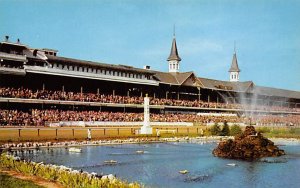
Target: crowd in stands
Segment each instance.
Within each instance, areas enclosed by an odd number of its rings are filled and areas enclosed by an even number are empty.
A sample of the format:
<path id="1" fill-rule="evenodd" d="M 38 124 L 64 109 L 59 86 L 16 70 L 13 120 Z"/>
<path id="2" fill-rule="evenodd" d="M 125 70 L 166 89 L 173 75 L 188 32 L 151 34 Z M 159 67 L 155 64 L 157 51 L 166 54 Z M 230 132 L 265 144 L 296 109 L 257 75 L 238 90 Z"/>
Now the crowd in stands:
<path id="1" fill-rule="evenodd" d="M 0 110 L 0 125 L 25 126 L 44 126 L 48 122 L 73 121 L 95 121 L 118 122 L 139 122 L 143 121 L 144 113 L 129 113 L 111 112 L 89 111 L 72 111 L 50 110 L 39 110 L 35 109 L 28 112 L 24 112 L 16 110 Z M 194 114 L 150 114 L 150 121 L 161 122 L 186 122 L 207 123 L 214 122 L 212 123 L 222 122 L 226 121 L 235 123 L 243 121 L 242 119 L 236 116 L 202 116 Z"/>
<path id="2" fill-rule="evenodd" d="M 252 121 L 255 122 L 260 125 L 267 125 L 271 124 L 276 125 L 289 125 L 291 126 L 296 125 L 300 125 L 300 115 L 288 115 L 284 116 L 276 115 L 268 115 L 266 116 L 256 116 L 252 117 Z"/>
<path id="3" fill-rule="evenodd" d="M 15 98 L 37 99 L 54 100 L 60 100 L 88 102 L 110 103 L 123 104 L 143 104 L 143 97 L 125 96 L 113 95 L 108 95 L 91 93 L 69 92 L 61 91 L 39 90 L 34 90 L 23 88 L 18 88 L 0 87 L 0 97 Z M 192 100 L 194 101 L 186 100 L 167 99 L 157 98 L 151 98 L 150 105 L 158 105 L 181 106 L 188 107 L 211 108 L 241 109 L 261 110 L 282 111 L 293 111 L 300 112 L 300 108 L 292 108 L 281 106 L 273 106 L 257 105 L 253 106 L 249 105 L 243 105 L 236 103 L 226 103 L 206 102 L 199 100 Z"/>
<path id="4" fill-rule="evenodd" d="M 29 112 L 25 112 L 16 110 L 0 110 L 0 125 L 5 126 L 45 126 L 49 122 L 72 121 L 95 121 L 118 122 L 139 122 L 143 121 L 143 113 L 130 113 L 112 112 L 90 111 L 73 111 L 51 110 L 40 110 L 34 109 Z M 212 123 L 226 122 L 233 123 L 240 123 L 247 122 L 247 118 L 235 116 L 236 115 L 230 116 L 208 116 L 193 114 L 150 114 L 150 120 L 156 122 L 190 122 L 203 124 Z M 275 116 L 271 115 L 259 117 L 252 117 L 252 123 L 255 122 L 262 124 L 281 123 L 291 125 L 299 125 L 300 119 L 300 115 Z"/>

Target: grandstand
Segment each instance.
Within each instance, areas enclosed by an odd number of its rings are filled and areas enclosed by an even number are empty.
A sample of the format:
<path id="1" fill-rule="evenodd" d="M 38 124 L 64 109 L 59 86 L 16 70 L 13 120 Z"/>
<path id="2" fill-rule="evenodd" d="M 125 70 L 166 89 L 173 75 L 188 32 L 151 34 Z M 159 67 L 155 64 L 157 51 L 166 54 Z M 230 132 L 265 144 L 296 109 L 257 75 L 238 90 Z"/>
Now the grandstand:
<path id="1" fill-rule="evenodd" d="M 143 97 L 148 95 L 150 99 L 151 120 L 167 122 L 181 121 L 206 123 L 211 122 L 230 121 L 234 122 L 245 121 L 243 115 L 248 114 L 264 116 L 263 123 L 268 122 L 267 114 L 271 120 L 276 119 L 277 122 L 299 124 L 300 108 L 300 92 L 259 86 L 255 85 L 252 81 L 240 82 L 239 77 L 240 70 L 238 67 L 237 56 L 235 52 L 230 69 L 230 82 L 199 77 L 193 72 L 180 72 L 179 66 L 181 59 L 178 52 L 175 37 L 172 43 L 170 56 L 168 58 L 169 73 L 153 70 L 148 66 L 140 68 L 124 65 L 116 65 L 82 60 L 58 56 L 58 50 L 44 48 L 40 49 L 30 47 L 17 41 L 12 43 L 7 35 L 4 41 L 0 42 L 0 125 L 38 125 L 45 126 L 48 122 L 65 121 L 142 121 L 143 103 Z M 224 115 L 221 121 L 218 115 L 197 117 L 197 113 L 237 114 L 233 116 Z M 283 122 L 274 116 L 286 118 Z M 256 105 L 252 104 L 255 97 Z M 125 119 L 123 113 L 128 114 Z"/>

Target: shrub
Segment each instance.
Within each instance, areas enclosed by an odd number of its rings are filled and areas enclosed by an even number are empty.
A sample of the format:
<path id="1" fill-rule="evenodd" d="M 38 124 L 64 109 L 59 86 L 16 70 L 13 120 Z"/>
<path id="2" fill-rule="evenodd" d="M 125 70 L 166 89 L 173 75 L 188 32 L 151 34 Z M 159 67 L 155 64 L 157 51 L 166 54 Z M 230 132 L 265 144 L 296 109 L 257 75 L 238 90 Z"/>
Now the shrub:
<path id="1" fill-rule="evenodd" d="M 214 135 L 220 135 L 221 131 L 221 130 L 218 124 L 216 122 L 210 129 L 211 134 Z"/>
<path id="2" fill-rule="evenodd" d="M 271 129 L 267 127 L 261 127 L 257 129 L 257 132 L 264 133 L 270 133 Z"/>
<path id="3" fill-rule="evenodd" d="M 229 136 L 230 132 L 229 126 L 228 126 L 227 122 L 224 122 L 224 124 L 221 131 L 220 130 L 220 135 L 223 136 Z"/>
<path id="4" fill-rule="evenodd" d="M 232 126 L 231 125 L 230 131 L 230 135 L 233 136 L 237 135 L 241 133 L 242 133 L 242 129 L 240 128 L 241 127 L 235 124 Z"/>

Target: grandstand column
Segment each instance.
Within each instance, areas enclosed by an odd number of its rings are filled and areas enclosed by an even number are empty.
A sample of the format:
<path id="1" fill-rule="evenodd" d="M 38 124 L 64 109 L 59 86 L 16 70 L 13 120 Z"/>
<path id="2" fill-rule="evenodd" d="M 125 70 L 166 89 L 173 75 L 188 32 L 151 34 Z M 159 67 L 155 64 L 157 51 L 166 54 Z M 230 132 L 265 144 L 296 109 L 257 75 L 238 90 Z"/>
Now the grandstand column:
<path id="1" fill-rule="evenodd" d="M 177 92 L 177 100 L 179 100 L 180 96 L 179 92 Z"/>
<path id="2" fill-rule="evenodd" d="M 65 90 L 64 85 L 62 85 L 62 92 L 66 91 Z"/>
<path id="3" fill-rule="evenodd" d="M 210 95 L 208 95 L 208 104 L 210 101 Z"/>
<path id="4" fill-rule="evenodd" d="M 202 88 L 198 87 L 198 99 L 200 102 L 201 98 L 201 89 Z"/>
<path id="5" fill-rule="evenodd" d="M 150 125 L 150 116 L 149 101 L 150 101 L 148 96 L 147 93 L 145 98 L 144 96 L 144 120 L 143 125 L 141 129 L 141 134 L 152 134 L 152 127 Z"/>
<path id="6" fill-rule="evenodd" d="M 100 91 L 98 87 L 97 89 L 97 95 L 101 94 L 100 93 Z"/>
<path id="7" fill-rule="evenodd" d="M 113 90 L 113 96 L 115 96 L 115 90 Z"/>
<path id="8" fill-rule="evenodd" d="M 42 91 L 46 90 L 45 89 L 45 83 L 43 83 L 42 87 Z"/>
<path id="9" fill-rule="evenodd" d="M 83 92 L 83 87 L 81 86 L 80 91 L 81 95 Z"/>
<path id="10" fill-rule="evenodd" d="M 130 97 L 130 91 L 128 89 L 127 94 L 127 96 Z"/>
<path id="11" fill-rule="evenodd" d="M 168 99 L 168 93 L 170 92 L 166 91 L 166 97 L 164 98 Z"/>

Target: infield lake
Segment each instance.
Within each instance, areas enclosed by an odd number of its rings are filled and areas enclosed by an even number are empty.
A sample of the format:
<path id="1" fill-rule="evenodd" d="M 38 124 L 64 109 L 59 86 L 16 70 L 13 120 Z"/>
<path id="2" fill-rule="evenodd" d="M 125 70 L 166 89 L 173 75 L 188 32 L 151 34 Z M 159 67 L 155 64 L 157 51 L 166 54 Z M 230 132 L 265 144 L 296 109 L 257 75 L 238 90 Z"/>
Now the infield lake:
<path id="1" fill-rule="evenodd" d="M 280 148 L 284 149 L 287 155 L 277 158 L 272 158 L 268 159 L 264 162 L 259 161 L 253 162 L 223 159 L 212 156 L 212 150 L 216 147 L 215 143 L 200 144 L 198 143 L 166 143 L 144 144 L 133 144 L 102 146 L 82 146 L 82 153 L 76 153 L 70 152 L 65 148 L 56 148 L 35 150 L 23 152 L 18 151 L 19 156 L 34 161 L 67 166 L 76 169 L 91 172 L 110 174 L 114 174 L 119 178 L 126 180 L 130 182 L 136 181 L 148 187 L 233 187 L 266 187 L 285 188 L 299 187 L 300 183 L 300 144 L 290 142 L 280 146 Z M 115 160 L 118 164 L 111 165 L 103 163 L 108 160 Z M 187 170 L 190 172 L 186 174 L 178 173 L 181 170 Z M 230 162 L 236 164 L 236 166 L 229 166 Z M 144 151 L 144 153 L 137 153 L 137 151 Z"/>

